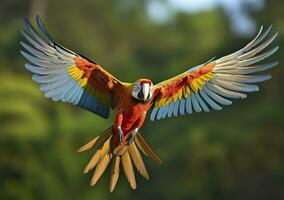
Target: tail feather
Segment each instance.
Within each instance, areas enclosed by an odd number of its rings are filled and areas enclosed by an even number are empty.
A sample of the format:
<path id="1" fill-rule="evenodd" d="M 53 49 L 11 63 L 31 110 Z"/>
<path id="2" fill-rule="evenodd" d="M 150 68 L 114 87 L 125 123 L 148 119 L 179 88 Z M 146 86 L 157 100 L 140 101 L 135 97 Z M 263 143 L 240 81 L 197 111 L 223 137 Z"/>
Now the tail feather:
<path id="1" fill-rule="evenodd" d="M 110 141 L 112 136 L 111 135 L 103 145 L 99 147 L 89 162 L 85 168 L 84 171 L 85 174 L 89 172 L 91 170 L 98 164 L 100 160 L 102 160 L 104 156 L 108 153 L 109 153 L 110 149 Z"/>
<path id="2" fill-rule="evenodd" d="M 149 175 L 144 163 L 142 156 L 140 151 L 147 156 L 151 157 L 159 163 L 163 163 L 159 157 L 151 148 L 145 141 L 139 133 L 137 135 L 134 141 L 129 146 L 121 145 L 114 147 L 114 139 L 112 135 L 113 126 L 100 135 L 79 149 L 78 152 L 82 152 L 94 148 L 95 152 L 91 159 L 88 163 L 84 170 L 84 173 L 88 173 L 90 171 L 95 168 L 95 171 L 91 180 L 91 186 L 95 185 L 106 169 L 112 159 L 112 162 L 110 172 L 110 182 L 109 189 L 111 193 L 115 189 L 120 173 L 120 165 L 121 163 L 126 177 L 132 189 L 136 189 L 137 186 L 135 176 L 133 164 L 137 170 L 145 179 L 149 180 Z"/>
<path id="3" fill-rule="evenodd" d="M 105 157 L 106 154 L 109 153 L 110 153 L 111 155 L 112 151 L 110 147 L 110 144 L 112 136 L 112 134 L 103 145 L 100 156 L 101 160 L 104 156 Z"/>
<path id="4" fill-rule="evenodd" d="M 114 155 L 118 155 L 121 156 L 128 150 L 128 146 L 124 145 L 125 144 L 122 144 L 118 145 L 118 146 L 114 148 L 113 153 Z"/>
<path id="5" fill-rule="evenodd" d="M 123 155 L 121 157 L 122 165 L 127 179 L 132 189 L 136 189 L 136 181 L 134 172 L 133 167 L 128 151 Z"/>
<path id="6" fill-rule="evenodd" d="M 111 159 L 112 156 L 113 155 L 108 153 L 108 154 L 104 156 L 104 157 L 97 166 L 92 178 L 91 182 L 91 186 L 94 186 L 97 182 L 105 170 L 109 163 Z"/>
<path id="7" fill-rule="evenodd" d="M 153 159 L 160 164 L 164 163 L 163 162 L 159 157 L 155 151 L 148 145 L 142 137 L 140 133 L 138 133 L 135 139 L 135 141 L 140 149 L 146 156 L 150 156 Z"/>
<path id="8" fill-rule="evenodd" d="M 146 179 L 149 180 L 149 175 L 144 163 L 144 162 L 140 153 L 135 144 L 136 143 L 131 143 L 133 144 L 129 145 L 129 152 L 130 156 L 133 161 L 134 165 L 139 173 Z"/>
<path id="9" fill-rule="evenodd" d="M 114 190 L 118 180 L 120 173 L 119 175 L 120 171 L 120 156 L 114 156 L 114 158 L 112 162 L 111 173 L 110 183 L 109 188 L 110 192 L 112 192 Z"/>
<path id="10" fill-rule="evenodd" d="M 84 174 L 88 173 L 88 172 L 94 168 L 98 163 L 100 161 L 100 157 L 101 149 L 98 149 L 92 157 L 88 164 L 87 165 L 84 170 Z"/>
<path id="11" fill-rule="evenodd" d="M 76 152 L 80 153 L 83 152 L 92 148 L 93 147 L 95 148 L 101 145 L 102 144 L 111 136 L 113 127 L 111 127 L 105 131 L 99 136 L 98 136 L 82 147 Z"/>

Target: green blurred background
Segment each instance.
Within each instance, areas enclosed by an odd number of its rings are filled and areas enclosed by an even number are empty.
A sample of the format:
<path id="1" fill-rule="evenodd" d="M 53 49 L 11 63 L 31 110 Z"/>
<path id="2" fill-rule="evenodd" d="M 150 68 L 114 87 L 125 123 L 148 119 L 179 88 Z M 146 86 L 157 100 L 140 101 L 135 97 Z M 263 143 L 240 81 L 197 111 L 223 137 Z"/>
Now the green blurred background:
<path id="1" fill-rule="evenodd" d="M 284 1 L 280 0 L 267 1 L 263 0 L 140 0 L 83 0 L 79 1 L 53 0 L 0 0 L 0 174 L 0 199 L 184 199 L 200 200 L 215 199 L 264 199 L 284 199 L 284 133 L 283 82 L 284 44 Z M 20 48 L 19 41 L 23 39 L 19 33 L 19 28 L 23 27 L 22 19 L 26 16 L 33 21 L 35 14 L 41 15 L 49 31 L 56 41 L 71 49 L 92 58 L 123 81 L 134 81 L 141 77 L 148 77 L 156 83 L 184 71 L 209 59 L 213 56 L 219 57 L 241 48 L 253 37 L 260 26 L 274 24 L 274 30 L 281 32 L 276 42 L 281 48 L 271 59 L 280 61 L 280 65 L 270 71 L 274 78 L 261 85 L 261 91 L 250 95 L 246 100 L 238 101 L 218 112 L 203 113 L 155 122 L 147 120 L 142 130 L 144 136 L 165 162 L 164 166 L 159 166 L 148 158 L 144 158 L 151 177 L 150 181 L 146 181 L 137 174 L 138 188 L 135 192 L 130 190 L 123 173 L 113 194 L 108 192 L 109 175 L 107 171 L 94 189 L 89 186 L 91 174 L 83 175 L 82 170 L 92 154 L 75 154 L 79 147 L 111 125 L 113 120 L 105 120 L 89 112 L 61 103 L 54 103 L 44 97 L 24 67 L 25 60 L 19 53 Z"/>

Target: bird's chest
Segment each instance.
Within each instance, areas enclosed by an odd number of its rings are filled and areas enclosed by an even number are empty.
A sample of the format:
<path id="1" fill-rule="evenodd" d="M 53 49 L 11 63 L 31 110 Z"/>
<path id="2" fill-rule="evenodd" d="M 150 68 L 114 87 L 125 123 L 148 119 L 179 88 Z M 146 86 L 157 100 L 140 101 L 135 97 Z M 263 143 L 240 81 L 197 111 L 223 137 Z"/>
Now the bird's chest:
<path id="1" fill-rule="evenodd" d="M 130 105 L 132 106 L 126 107 L 124 108 L 123 117 L 122 128 L 126 130 L 124 131 L 128 131 L 133 128 L 133 127 L 137 121 L 141 116 L 141 115 L 149 109 L 149 105 L 148 104 L 138 103 L 134 103 Z"/>

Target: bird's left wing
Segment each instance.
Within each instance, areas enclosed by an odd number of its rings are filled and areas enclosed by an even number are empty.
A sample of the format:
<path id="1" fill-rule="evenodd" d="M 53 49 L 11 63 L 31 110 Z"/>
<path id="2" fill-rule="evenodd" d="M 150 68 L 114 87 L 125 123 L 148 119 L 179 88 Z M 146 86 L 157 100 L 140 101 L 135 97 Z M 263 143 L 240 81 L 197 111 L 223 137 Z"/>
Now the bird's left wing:
<path id="1" fill-rule="evenodd" d="M 36 31 L 27 19 L 25 19 L 25 24 L 27 28 L 27 31 L 21 30 L 22 35 L 24 36 L 28 43 L 21 42 L 21 44 L 26 51 L 21 51 L 22 55 L 31 62 L 31 64 L 27 63 L 26 68 L 33 73 L 32 79 L 36 82 L 40 84 L 40 90 L 44 92 L 45 96 L 52 99 L 54 101 L 68 102 L 97 114 L 105 118 L 108 118 L 110 108 L 115 106 L 114 103 L 113 94 L 115 89 L 123 84 L 99 65 L 93 61 L 79 54 L 69 50 L 57 43 L 50 37 L 38 16 L 36 16 L 36 21 L 40 32 Z"/>
<path id="2" fill-rule="evenodd" d="M 229 55 L 216 60 L 212 60 L 206 63 L 191 69 L 181 74 L 154 86 L 153 104 L 154 106 L 150 117 L 151 121 L 197 112 L 215 110 L 220 110 L 223 105 L 231 105 L 231 99 L 245 98 L 247 97 L 246 92 L 254 92 L 259 90 L 259 87 L 253 83 L 255 83 L 264 81 L 270 79 L 271 75 L 253 75 L 254 73 L 271 68 L 278 64 L 278 62 L 263 64 L 258 63 L 270 56 L 277 51 L 278 46 L 266 51 L 263 50 L 276 38 L 277 33 L 267 39 L 267 36 L 271 29 L 271 26 L 262 34 L 262 26 L 258 34 L 250 43 L 240 50 Z"/>

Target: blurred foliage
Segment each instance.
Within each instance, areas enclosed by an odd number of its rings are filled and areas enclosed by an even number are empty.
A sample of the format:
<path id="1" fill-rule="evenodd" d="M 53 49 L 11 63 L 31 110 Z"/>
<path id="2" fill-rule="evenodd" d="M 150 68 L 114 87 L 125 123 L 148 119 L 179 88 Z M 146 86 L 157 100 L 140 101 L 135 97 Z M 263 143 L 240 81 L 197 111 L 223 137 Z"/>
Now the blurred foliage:
<path id="1" fill-rule="evenodd" d="M 33 17 L 35 11 L 42 14 L 49 31 L 58 42 L 71 49 L 93 58 L 121 80 L 134 81 L 141 77 L 148 77 L 155 82 L 161 81 L 209 59 L 214 55 L 219 57 L 241 48 L 251 38 L 243 38 L 231 32 L 228 16 L 222 8 L 192 14 L 177 11 L 169 21 L 160 24 L 153 21 L 148 15 L 146 10 L 148 1 L 114 0 L 102 1 L 86 0 L 82 1 L 44 0 L 13 1 L 1 0 L 0 13 L 0 138 L 0 199 L 193 199 L 284 199 L 284 118 L 282 81 L 284 69 L 281 65 L 270 71 L 273 76 L 272 80 L 262 84 L 262 89 L 259 93 L 249 95 L 248 99 L 235 102 L 233 106 L 224 109 L 218 112 L 204 113 L 151 123 L 147 121 L 143 128 L 144 136 L 162 157 L 165 164 L 159 167 L 151 160 L 145 159 L 152 179 L 148 182 L 137 176 L 139 186 L 136 191 L 132 191 L 124 178 L 120 179 L 116 190 L 111 195 L 108 191 L 108 173 L 104 175 L 95 188 L 88 187 L 91 174 L 83 175 L 81 171 L 89 158 L 90 154 L 76 155 L 76 149 L 111 125 L 112 120 L 104 120 L 90 113 L 62 103 L 54 103 L 44 97 L 24 67 L 25 60 L 19 54 L 21 37 L 19 31 L 24 16 Z M 281 31 L 276 43 L 284 47 L 284 25 L 283 0 L 266 1 L 264 8 L 257 12 L 248 11 L 258 25 L 263 24 L 267 26 L 273 22 L 275 29 Z M 273 58 L 283 63 L 283 47 Z"/>

